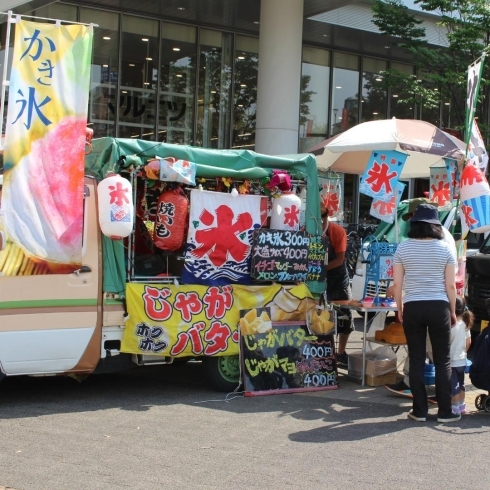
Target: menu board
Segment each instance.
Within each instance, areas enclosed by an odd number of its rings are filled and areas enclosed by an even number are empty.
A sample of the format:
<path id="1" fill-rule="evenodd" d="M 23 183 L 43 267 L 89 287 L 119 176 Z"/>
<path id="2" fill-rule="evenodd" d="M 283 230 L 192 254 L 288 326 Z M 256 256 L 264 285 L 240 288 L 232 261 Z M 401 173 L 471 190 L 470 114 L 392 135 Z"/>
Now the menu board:
<path id="1" fill-rule="evenodd" d="M 327 242 L 329 238 L 319 235 L 311 235 L 308 252 L 308 270 L 306 280 L 309 281 L 325 281 L 327 269 L 325 265 L 325 257 L 328 247 Z"/>
<path id="2" fill-rule="evenodd" d="M 250 335 L 241 335 L 241 354 L 243 365 L 244 391 L 247 396 L 337 389 L 337 371 L 334 353 L 334 335 L 313 335 L 308 332 L 306 325 L 295 322 L 286 322 L 280 323 L 272 322 L 271 329 L 267 332 Z"/>
<path id="3" fill-rule="evenodd" d="M 326 269 L 323 265 L 325 253 L 325 245 L 322 237 L 307 234 L 306 232 L 283 230 L 260 229 L 254 231 L 252 245 L 251 277 L 259 281 L 290 282 L 303 282 L 307 280 L 324 280 L 326 276 Z"/>

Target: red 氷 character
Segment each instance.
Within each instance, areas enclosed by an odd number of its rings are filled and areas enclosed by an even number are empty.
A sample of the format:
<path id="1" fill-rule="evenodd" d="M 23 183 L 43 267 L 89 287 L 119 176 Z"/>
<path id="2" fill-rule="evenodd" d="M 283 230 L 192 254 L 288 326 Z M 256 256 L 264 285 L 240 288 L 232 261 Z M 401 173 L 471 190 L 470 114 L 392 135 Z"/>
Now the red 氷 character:
<path id="1" fill-rule="evenodd" d="M 220 352 L 226 352 L 228 344 L 228 340 L 231 335 L 231 331 L 228 325 L 222 323 L 218 321 L 214 321 L 216 322 L 212 322 L 210 329 L 206 332 L 204 336 L 204 340 L 210 344 L 205 347 L 204 353 L 207 355 L 214 355 Z"/>
<path id="2" fill-rule="evenodd" d="M 466 222 L 469 228 L 473 224 L 477 223 L 477 220 L 472 217 L 471 214 L 473 212 L 473 208 L 466 205 L 462 205 L 461 208 Z"/>
<path id="3" fill-rule="evenodd" d="M 144 304 L 145 314 L 151 319 L 155 321 L 163 321 L 169 319 L 172 313 L 172 305 L 166 300 L 171 294 L 171 290 L 168 288 L 164 288 L 160 289 L 156 287 L 149 286 L 145 286 L 144 292 L 142 297 Z"/>
<path id="4" fill-rule="evenodd" d="M 450 184 L 447 182 L 439 181 L 437 187 L 433 184 L 431 185 L 431 189 L 433 192 L 432 196 L 432 200 L 440 206 L 444 206 L 443 205 L 450 200 Z"/>
<path id="5" fill-rule="evenodd" d="M 299 223 L 299 215 L 300 209 L 298 208 L 294 205 L 290 206 L 292 207 L 286 207 L 284 208 L 285 212 L 284 215 L 284 224 L 292 228 L 297 224 Z"/>
<path id="6" fill-rule="evenodd" d="M 385 163 L 381 163 L 375 162 L 372 168 L 368 170 L 368 175 L 370 176 L 365 179 L 365 183 L 369 184 L 374 193 L 378 193 L 384 186 L 387 193 L 392 193 L 393 189 L 390 182 L 392 178 L 398 177 L 398 173 L 395 171 L 388 173 L 390 167 Z"/>
<path id="7" fill-rule="evenodd" d="M 195 238 L 198 245 L 196 249 L 191 252 L 195 257 L 201 258 L 206 254 L 213 265 L 217 267 L 222 266 L 231 257 L 237 262 L 243 262 L 249 253 L 250 246 L 242 242 L 237 235 L 247 231 L 252 227 L 253 221 L 250 213 L 243 213 L 238 215 L 236 219 L 232 209 L 225 205 L 221 205 L 216 210 L 217 223 L 215 227 L 210 227 L 206 229 L 196 231 Z M 210 212 L 205 210 L 202 217 L 207 216 L 206 222 L 201 217 L 201 222 L 208 225 Z"/>
<path id="8" fill-rule="evenodd" d="M 382 216 L 389 216 L 393 215 L 395 206 L 395 200 L 394 195 L 390 200 L 389 202 L 377 201 L 376 200 L 373 204 L 373 209 L 378 209 L 379 215 Z"/>
<path id="9" fill-rule="evenodd" d="M 334 192 L 327 194 L 325 198 L 323 198 L 323 200 L 325 207 L 328 211 L 330 216 L 331 215 L 332 215 L 339 210 L 339 205 L 340 205 L 338 193 Z"/>
<path id="10" fill-rule="evenodd" d="M 123 204 L 129 204 L 129 200 L 127 196 L 128 189 L 124 189 L 122 186 L 122 183 L 118 182 L 115 186 L 108 186 L 111 191 L 109 194 L 110 196 L 110 204 L 114 203 L 118 206 L 123 206 Z"/>

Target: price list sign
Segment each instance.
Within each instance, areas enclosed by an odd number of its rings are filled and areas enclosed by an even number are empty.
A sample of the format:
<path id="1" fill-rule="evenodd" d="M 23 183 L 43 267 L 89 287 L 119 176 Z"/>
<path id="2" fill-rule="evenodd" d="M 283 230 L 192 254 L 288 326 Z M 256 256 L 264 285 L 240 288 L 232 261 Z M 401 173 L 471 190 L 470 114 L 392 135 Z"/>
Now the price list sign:
<path id="1" fill-rule="evenodd" d="M 318 235 L 309 235 L 305 232 L 282 230 L 259 229 L 254 231 L 252 245 L 251 276 L 258 281 L 291 282 L 322 281 L 326 279 L 326 270 L 324 263 L 326 249 L 324 238 Z"/>
<path id="2" fill-rule="evenodd" d="M 302 282 L 306 280 L 308 272 L 308 253 L 310 240 L 308 236 L 305 232 L 299 232 L 284 230 L 274 230 L 263 229 L 254 231 L 252 246 L 251 276 L 257 280 L 262 281 L 291 282 Z"/>
<path id="3" fill-rule="evenodd" d="M 244 390 L 246 396 L 337 389 L 337 371 L 334 354 L 334 340 L 333 335 L 312 335 L 307 331 L 306 326 L 297 323 L 289 325 L 282 325 L 277 326 L 273 323 L 272 328 L 269 332 L 241 336 L 241 348 L 244 378 Z"/>
<path id="4" fill-rule="evenodd" d="M 327 238 L 319 235 L 311 235 L 308 252 L 308 262 L 307 281 L 326 281 L 326 268 L 324 264 L 327 245 Z"/>

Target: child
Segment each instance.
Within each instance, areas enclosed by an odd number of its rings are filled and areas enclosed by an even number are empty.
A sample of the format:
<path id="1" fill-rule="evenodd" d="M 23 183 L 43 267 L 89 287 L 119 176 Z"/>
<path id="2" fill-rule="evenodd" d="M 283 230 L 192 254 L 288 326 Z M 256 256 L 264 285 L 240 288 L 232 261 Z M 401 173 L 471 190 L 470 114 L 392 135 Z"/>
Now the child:
<path id="1" fill-rule="evenodd" d="M 457 414 L 464 414 L 466 410 L 465 401 L 465 375 L 467 352 L 471 343 L 471 337 L 470 330 L 474 320 L 474 314 L 469 311 L 464 298 L 458 296 L 456 299 L 456 305 L 455 310 L 457 321 L 455 325 L 451 328 L 450 341 L 451 382 L 452 394 L 452 411 Z"/>

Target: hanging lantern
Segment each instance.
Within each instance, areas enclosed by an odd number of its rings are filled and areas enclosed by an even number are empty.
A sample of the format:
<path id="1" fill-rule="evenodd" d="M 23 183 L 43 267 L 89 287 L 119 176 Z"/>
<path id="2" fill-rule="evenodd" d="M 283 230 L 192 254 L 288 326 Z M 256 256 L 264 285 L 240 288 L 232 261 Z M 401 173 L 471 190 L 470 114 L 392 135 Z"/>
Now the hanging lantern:
<path id="1" fill-rule="evenodd" d="M 482 171 L 477 167 L 471 164 L 467 164 L 464 168 L 461 174 L 460 197 L 462 203 L 461 210 L 465 221 L 470 230 L 475 233 L 481 233 L 490 231 L 490 187 Z"/>
<path id="2" fill-rule="evenodd" d="M 165 191 L 160 196 L 158 200 L 155 225 L 153 238 L 155 246 L 163 250 L 171 251 L 175 251 L 181 248 L 184 242 L 185 232 L 189 203 L 187 198 L 180 187 L 175 189 Z"/>
<path id="3" fill-rule="evenodd" d="M 134 216 L 132 189 L 130 182 L 126 179 L 117 174 L 111 173 L 98 184 L 98 190 L 99 225 L 103 234 L 114 240 L 125 238 L 131 233 L 133 226 L 133 214 Z"/>
<path id="4" fill-rule="evenodd" d="M 286 192 L 278 197 L 273 199 L 272 205 L 270 227 L 271 229 L 284 230 L 290 230 L 295 231 L 299 230 L 299 226 L 301 205 L 301 199 L 293 192 Z"/>

